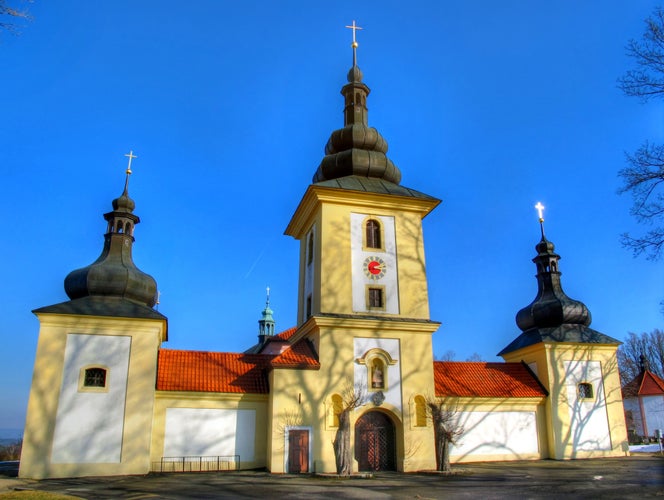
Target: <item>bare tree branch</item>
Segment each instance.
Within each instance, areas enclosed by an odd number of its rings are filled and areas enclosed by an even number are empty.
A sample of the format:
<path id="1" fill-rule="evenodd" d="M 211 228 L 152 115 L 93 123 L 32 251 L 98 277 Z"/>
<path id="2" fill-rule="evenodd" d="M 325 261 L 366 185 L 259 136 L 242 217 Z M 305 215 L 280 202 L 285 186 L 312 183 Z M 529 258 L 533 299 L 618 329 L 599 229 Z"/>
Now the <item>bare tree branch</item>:
<path id="1" fill-rule="evenodd" d="M 19 26 L 16 21 L 23 20 L 30 20 L 31 16 L 26 9 L 20 9 L 9 6 L 6 0 L 0 0 L 0 30 L 4 30 L 17 35 Z"/>
<path id="2" fill-rule="evenodd" d="M 623 182 L 620 193 L 630 193 L 633 200 L 631 213 L 639 223 L 651 225 L 660 220 L 664 214 L 664 146 L 651 144 L 647 142 L 633 154 L 626 154 L 627 166 L 618 173 Z M 658 97 L 664 97 L 664 10 L 658 7 L 646 21 L 646 28 L 641 40 L 629 40 L 627 47 L 627 55 L 633 59 L 638 68 L 627 71 L 618 81 L 618 86 L 626 95 L 639 97 L 644 101 Z M 656 227 L 641 236 L 634 237 L 628 234 L 621 235 L 621 244 L 633 251 L 634 256 L 645 254 L 648 259 L 655 260 L 659 258 L 664 247 L 664 228 Z"/>

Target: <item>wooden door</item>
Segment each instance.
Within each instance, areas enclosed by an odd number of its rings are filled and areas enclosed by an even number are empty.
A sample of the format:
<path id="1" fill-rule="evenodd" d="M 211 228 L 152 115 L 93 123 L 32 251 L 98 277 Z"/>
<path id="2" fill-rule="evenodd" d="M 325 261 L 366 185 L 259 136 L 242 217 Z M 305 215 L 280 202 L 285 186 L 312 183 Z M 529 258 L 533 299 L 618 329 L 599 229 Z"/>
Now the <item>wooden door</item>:
<path id="1" fill-rule="evenodd" d="M 290 473 L 304 473 L 308 472 L 309 452 L 309 432 L 306 430 L 289 430 L 288 471 Z"/>
<path id="2" fill-rule="evenodd" d="M 355 436 L 355 454 L 360 471 L 385 471 L 396 470 L 395 441 L 395 431 L 393 423 L 388 416 L 381 412 L 371 411 L 362 416 L 356 423 Z"/>

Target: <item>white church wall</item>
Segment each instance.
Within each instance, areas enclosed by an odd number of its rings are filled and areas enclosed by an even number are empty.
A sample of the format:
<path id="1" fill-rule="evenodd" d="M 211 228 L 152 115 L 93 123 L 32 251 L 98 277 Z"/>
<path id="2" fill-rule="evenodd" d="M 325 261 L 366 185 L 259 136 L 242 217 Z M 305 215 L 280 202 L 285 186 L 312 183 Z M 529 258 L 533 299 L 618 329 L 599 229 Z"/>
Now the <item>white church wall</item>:
<path id="1" fill-rule="evenodd" d="M 63 378 L 58 405 L 54 435 L 52 457 L 52 463 L 120 463 L 121 457 L 129 356 L 132 338 L 123 336 L 68 334 L 65 347 Z M 107 367 L 107 390 L 103 392 L 85 392 L 79 390 L 81 369 L 93 365 Z"/>
<path id="2" fill-rule="evenodd" d="M 386 382 L 388 388 L 382 391 L 385 398 L 385 402 L 397 409 L 402 411 L 401 390 L 400 345 L 398 339 L 372 338 L 364 338 L 356 337 L 354 340 L 354 359 L 363 358 L 365 354 L 372 349 L 379 349 L 387 353 L 397 363 L 387 366 Z M 367 366 L 356 362 L 354 366 L 354 385 L 367 388 L 367 394 L 370 399 L 373 393 L 370 389 Z"/>
<path id="3" fill-rule="evenodd" d="M 660 395 L 655 395 L 651 396 L 642 396 L 643 409 L 646 417 L 646 421 L 647 431 L 649 436 L 654 436 L 656 428 L 664 431 L 664 396 Z"/>
<path id="4" fill-rule="evenodd" d="M 578 361 L 564 361 L 565 374 L 563 379 L 566 385 L 567 401 L 570 423 L 570 443 L 576 451 L 607 451 L 612 449 L 601 368 L 601 363 L 597 361 Z M 586 399 L 579 397 L 579 387 L 580 383 L 591 383 L 595 397 Z"/>
<path id="5" fill-rule="evenodd" d="M 450 455 L 454 461 L 472 461 L 475 456 L 478 461 L 481 457 L 493 456 L 503 460 L 516 460 L 524 458 L 531 458 L 539 453 L 536 411 L 494 411 L 490 412 L 470 411 L 460 411 L 458 415 L 458 423 L 464 429 L 456 444 L 451 446 Z"/>
<path id="6" fill-rule="evenodd" d="M 255 461 L 256 410 L 232 409 L 176 408 L 166 408 L 166 417 L 163 456 L 169 457 L 192 456 L 226 456 L 239 455 L 241 462 Z"/>

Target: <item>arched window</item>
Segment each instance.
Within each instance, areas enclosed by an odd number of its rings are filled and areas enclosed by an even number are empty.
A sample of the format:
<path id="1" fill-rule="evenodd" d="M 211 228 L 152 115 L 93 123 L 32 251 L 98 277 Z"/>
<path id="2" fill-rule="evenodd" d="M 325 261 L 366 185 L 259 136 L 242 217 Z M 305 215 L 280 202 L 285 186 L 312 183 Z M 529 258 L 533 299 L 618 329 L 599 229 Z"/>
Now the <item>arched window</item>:
<path id="1" fill-rule="evenodd" d="M 100 368 L 94 367 L 96 368 L 89 368 L 85 369 L 83 385 L 85 387 L 106 387 L 106 380 L 107 370 Z"/>
<path id="2" fill-rule="evenodd" d="M 130 230 L 131 226 L 129 222 L 128 221 L 125 225 L 125 233 L 129 235 L 130 235 Z"/>
<path id="3" fill-rule="evenodd" d="M 420 394 L 414 398 L 415 408 L 415 419 L 414 417 L 416 427 L 425 427 L 427 423 L 426 418 L 426 402 L 424 398 Z"/>
<path id="4" fill-rule="evenodd" d="M 380 223 L 374 219 L 370 219 L 366 222 L 365 229 L 365 242 L 367 248 L 375 248 L 377 249 L 382 248 L 381 227 Z"/>

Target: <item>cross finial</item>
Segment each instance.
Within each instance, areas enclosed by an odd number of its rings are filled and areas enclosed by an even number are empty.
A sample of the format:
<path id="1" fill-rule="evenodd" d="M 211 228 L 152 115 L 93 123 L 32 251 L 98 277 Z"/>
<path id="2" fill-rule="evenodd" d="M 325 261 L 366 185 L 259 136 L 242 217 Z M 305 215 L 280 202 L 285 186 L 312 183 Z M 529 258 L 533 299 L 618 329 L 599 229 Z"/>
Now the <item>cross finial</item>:
<path id="1" fill-rule="evenodd" d="M 353 20 L 352 25 L 348 25 L 344 27 L 347 27 L 345 28 L 352 29 L 353 35 L 352 47 L 353 51 L 353 66 L 357 66 L 356 62 L 357 60 L 356 54 L 356 50 L 358 46 L 358 44 L 356 40 L 356 30 L 360 30 L 364 29 L 358 26 L 357 27 L 355 20 Z"/>
<path id="2" fill-rule="evenodd" d="M 539 222 L 542 223 L 544 222 L 543 213 L 544 208 L 546 208 L 540 203 L 542 202 L 538 202 L 535 206 L 534 208 L 536 208 L 538 212 L 539 218 Z"/>
<path id="3" fill-rule="evenodd" d="M 132 159 L 137 158 L 137 156 L 135 155 L 133 155 L 133 150 L 130 150 L 130 152 L 131 153 L 123 155 L 129 158 L 126 173 L 127 175 L 131 175 L 132 174 L 131 167 Z"/>
<path id="4" fill-rule="evenodd" d="M 545 239 L 545 235 L 543 226 L 544 220 L 543 215 L 543 211 L 545 207 L 538 201 L 534 208 L 536 208 L 538 212 L 539 217 L 539 221 L 541 229 L 542 238 Z"/>
<path id="5" fill-rule="evenodd" d="M 269 304 L 270 292 L 270 287 L 268 286 L 266 287 L 267 295 L 267 304 Z"/>

